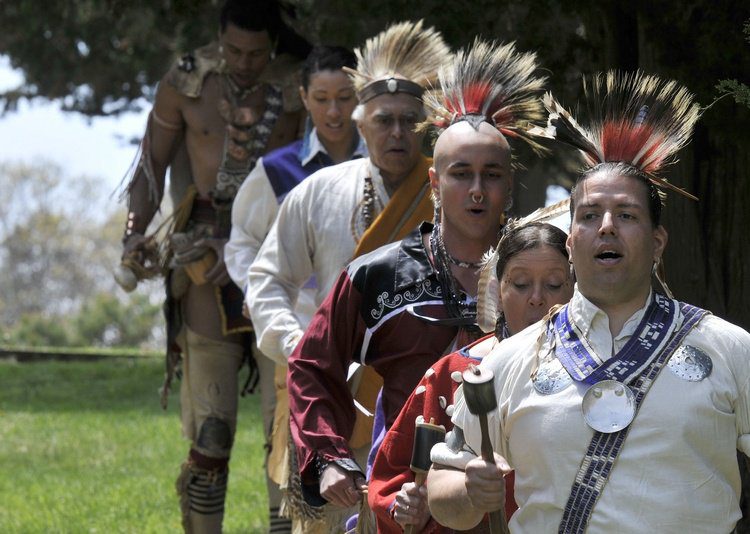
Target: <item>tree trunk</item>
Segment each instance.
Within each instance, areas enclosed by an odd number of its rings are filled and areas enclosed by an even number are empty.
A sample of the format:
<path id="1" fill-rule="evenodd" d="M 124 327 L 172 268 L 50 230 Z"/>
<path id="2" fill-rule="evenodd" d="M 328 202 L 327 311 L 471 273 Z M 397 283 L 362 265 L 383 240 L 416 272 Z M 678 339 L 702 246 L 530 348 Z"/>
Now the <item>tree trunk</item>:
<path id="1" fill-rule="evenodd" d="M 670 241 L 665 258 L 669 284 L 678 298 L 709 309 L 715 314 L 746 329 L 750 329 L 750 285 L 750 239 L 746 230 L 750 227 L 750 210 L 746 205 L 750 195 L 750 154 L 736 143 L 703 128 L 698 128 L 692 148 L 683 152 L 681 161 L 672 169 L 671 178 L 674 183 L 688 190 L 700 198 L 698 203 L 671 194 L 666 207 L 664 223 L 670 233 Z"/>

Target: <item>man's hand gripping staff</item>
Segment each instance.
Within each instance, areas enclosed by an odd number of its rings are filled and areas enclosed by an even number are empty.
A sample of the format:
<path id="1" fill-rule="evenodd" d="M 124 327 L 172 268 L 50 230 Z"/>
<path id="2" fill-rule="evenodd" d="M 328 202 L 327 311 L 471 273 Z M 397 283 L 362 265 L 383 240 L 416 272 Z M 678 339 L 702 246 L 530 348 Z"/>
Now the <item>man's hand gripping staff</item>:
<path id="1" fill-rule="evenodd" d="M 478 459 L 468 464 L 466 471 L 467 481 L 472 480 L 473 484 L 467 484 L 469 499 L 480 508 L 494 510 L 489 513 L 490 533 L 495 534 L 505 534 L 509 533 L 504 514 L 504 483 L 496 480 L 495 471 L 503 468 L 497 464 L 489 434 L 487 418 L 487 414 L 498 407 L 494 387 L 494 375 L 491 371 L 482 369 L 474 365 L 470 365 L 468 369 L 463 372 L 463 386 L 464 396 L 468 410 L 479 418 L 481 433 L 481 454 L 484 465 L 480 465 L 475 469 L 472 463 L 480 462 Z M 501 498 L 497 503 L 487 501 L 484 496 L 498 493 L 500 487 Z M 488 493 L 481 489 L 486 485 L 490 485 Z M 491 475 L 488 479 L 487 474 Z"/>

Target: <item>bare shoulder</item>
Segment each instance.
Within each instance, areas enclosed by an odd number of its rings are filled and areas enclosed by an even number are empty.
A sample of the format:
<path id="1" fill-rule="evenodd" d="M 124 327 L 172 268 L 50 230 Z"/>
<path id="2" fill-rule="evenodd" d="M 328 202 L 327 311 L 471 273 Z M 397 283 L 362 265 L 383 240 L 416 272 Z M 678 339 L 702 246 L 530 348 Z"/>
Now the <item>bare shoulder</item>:
<path id="1" fill-rule="evenodd" d="M 184 120 L 183 111 L 187 98 L 176 90 L 167 80 L 167 75 L 165 75 L 158 85 L 153 108 L 154 119 L 157 124 L 168 129 L 181 129 L 184 125 Z"/>

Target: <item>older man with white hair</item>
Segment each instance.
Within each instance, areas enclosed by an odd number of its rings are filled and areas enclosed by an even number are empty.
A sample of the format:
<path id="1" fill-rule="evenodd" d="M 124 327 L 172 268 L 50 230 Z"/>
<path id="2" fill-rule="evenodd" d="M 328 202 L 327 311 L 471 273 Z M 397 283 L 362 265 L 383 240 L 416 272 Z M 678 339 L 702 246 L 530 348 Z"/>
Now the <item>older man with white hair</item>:
<path id="1" fill-rule="evenodd" d="M 315 284 L 316 305 L 322 302 L 345 265 L 353 258 L 404 237 L 422 221 L 432 219 L 432 206 L 429 196 L 428 170 L 432 161 L 421 153 L 423 135 L 415 132 L 416 125 L 426 118 L 421 95 L 434 78 L 439 64 L 451 55 L 439 32 L 420 23 L 404 22 L 393 26 L 371 39 L 357 52 L 358 64 L 353 78 L 360 104 L 353 113 L 360 133 L 366 142 L 370 156 L 319 170 L 292 190 L 281 205 L 276 221 L 250 269 L 246 299 L 255 329 L 260 351 L 283 365 L 305 332 L 307 322 L 295 314 L 295 304 L 301 288 Z M 361 429 L 352 445 L 366 454 L 369 442 L 371 421 L 362 418 Z M 288 414 L 287 405 L 278 403 L 277 414 Z M 276 447 L 285 445 L 285 441 L 275 440 Z M 374 406 L 374 399 L 362 401 Z M 277 418 L 277 425 L 289 427 Z"/>

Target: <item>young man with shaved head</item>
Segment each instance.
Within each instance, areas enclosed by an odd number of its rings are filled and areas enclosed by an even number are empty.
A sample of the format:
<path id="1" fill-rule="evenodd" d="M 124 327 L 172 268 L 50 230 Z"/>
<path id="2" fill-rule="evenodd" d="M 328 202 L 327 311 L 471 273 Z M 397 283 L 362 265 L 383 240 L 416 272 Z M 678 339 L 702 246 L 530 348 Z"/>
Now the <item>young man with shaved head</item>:
<path id="1" fill-rule="evenodd" d="M 426 369 L 443 355 L 479 337 L 480 333 L 476 323 L 476 301 L 479 264 L 485 252 L 497 242 L 505 211 L 510 203 L 513 184 L 510 147 L 492 117 L 498 107 L 478 113 L 451 115 L 435 145 L 433 166 L 429 169 L 430 185 L 436 208 L 435 225 L 425 223 L 401 241 L 380 248 L 352 262 L 339 277 L 290 359 L 288 379 L 293 437 L 298 448 L 302 485 L 318 504 L 327 502 L 346 508 L 360 500 L 366 472 L 356 461 L 348 442 L 354 429 L 356 411 L 346 378 L 350 364 L 357 363 L 373 368 L 382 378 L 382 408 L 386 429 L 390 426 Z M 505 85 L 493 79 L 495 102 L 502 102 L 508 91 Z M 540 86 L 534 78 L 522 95 L 532 101 Z M 490 57 L 482 65 L 500 63 L 507 70 L 508 57 Z M 517 74 L 519 85 L 529 81 L 533 67 L 525 74 Z M 541 115 L 537 113 L 512 116 L 515 121 Z M 524 55 L 520 58 L 533 64 L 533 59 Z M 517 57 L 510 47 L 507 55 Z"/>

